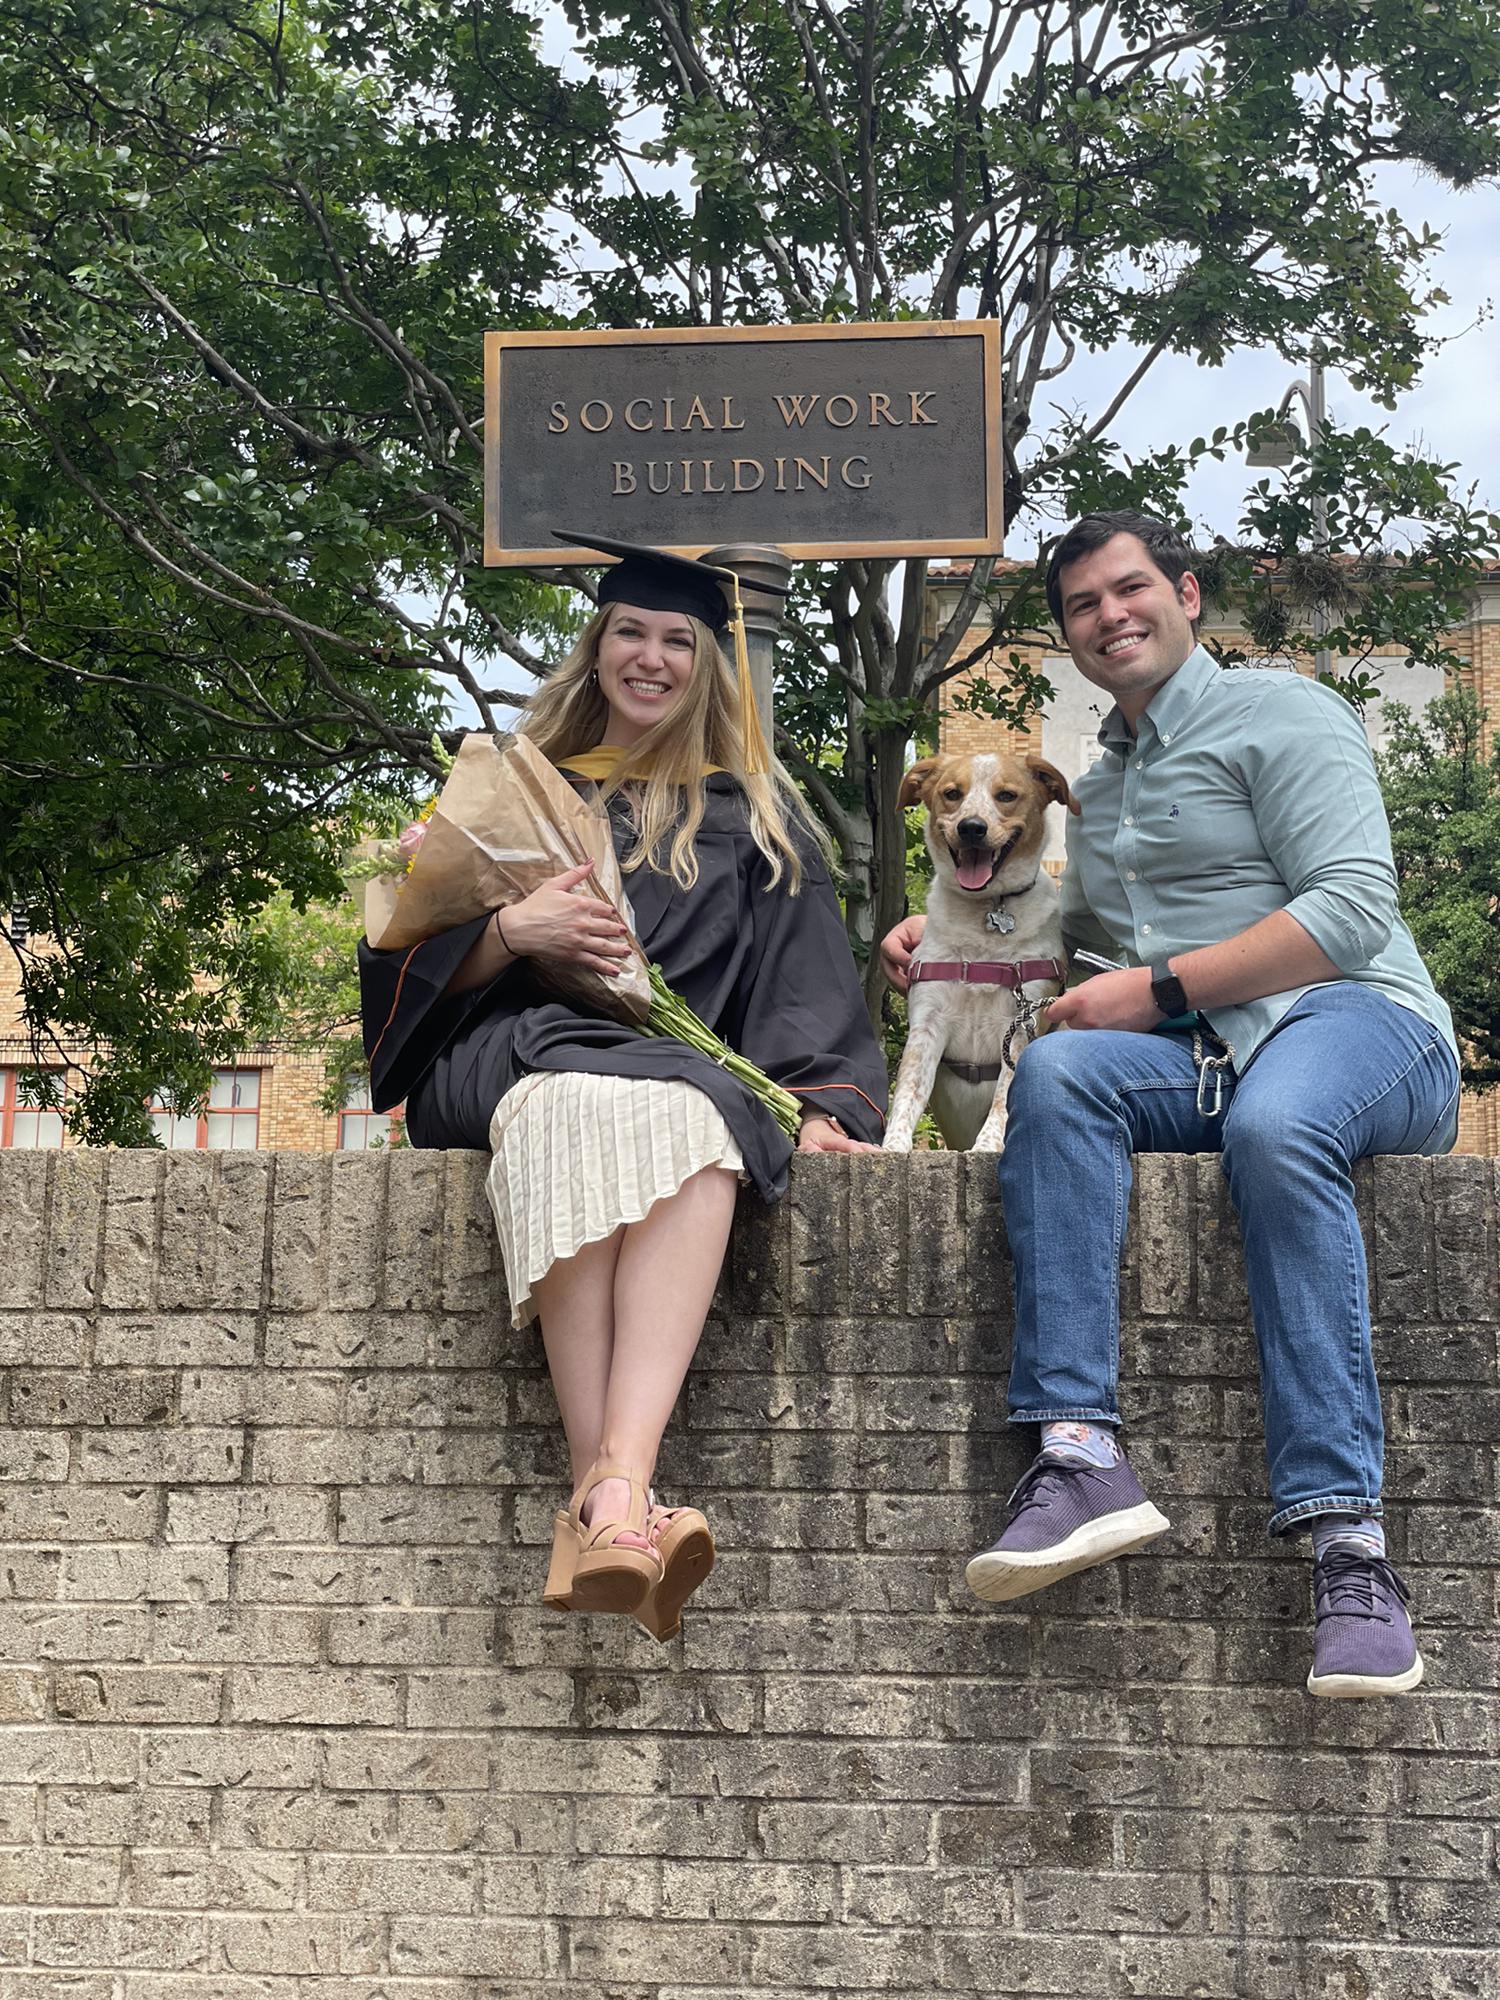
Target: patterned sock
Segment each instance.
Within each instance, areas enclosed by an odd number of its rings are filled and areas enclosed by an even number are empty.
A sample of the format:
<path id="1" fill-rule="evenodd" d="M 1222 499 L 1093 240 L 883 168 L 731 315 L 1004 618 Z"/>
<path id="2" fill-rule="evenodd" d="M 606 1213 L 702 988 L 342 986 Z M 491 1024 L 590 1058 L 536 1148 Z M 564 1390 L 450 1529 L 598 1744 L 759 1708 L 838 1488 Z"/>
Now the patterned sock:
<path id="1" fill-rule="evenodd" d="M 1333 1546 L 1343 1547 L 1372 1558 L 1384 1558 L 1387 1553 L 1382 1523 L 1377 1519 L 1346 1514 L 1327 1514 L 1314 1518 L 1312 1529 L 1314 1560 L 1320 1560 Z"/>
<path id="2" fill-rule="evenodd" d="M 1111 1429 L 1086 1422 L 1072 1421 L 1045 1422 L 1041 1428 L 1042 1456 L 1061 1462 L 1109 1468 L 1119 1462 L 1121 1454 Z"/>

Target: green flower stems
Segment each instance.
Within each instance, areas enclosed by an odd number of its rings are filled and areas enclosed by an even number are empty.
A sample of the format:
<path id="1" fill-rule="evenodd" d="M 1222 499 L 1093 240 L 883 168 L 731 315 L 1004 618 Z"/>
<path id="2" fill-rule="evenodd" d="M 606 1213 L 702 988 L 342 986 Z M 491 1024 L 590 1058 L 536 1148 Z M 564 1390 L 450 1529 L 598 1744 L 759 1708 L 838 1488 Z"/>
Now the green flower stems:
<path id="1" fill-rule="evenodd" d="M 707 1055 L 765 1104 L 788 1138 L 795 1143 L 800 1129 L 801 1107 L 799 1100 L 768 1078 L 759 1068 L 729 1047 L 668 987 L 658 965 L 650 965 L 652 1000 L 649 1015 L 642 1027 L 644 1033 L 677 1039 Z"/>

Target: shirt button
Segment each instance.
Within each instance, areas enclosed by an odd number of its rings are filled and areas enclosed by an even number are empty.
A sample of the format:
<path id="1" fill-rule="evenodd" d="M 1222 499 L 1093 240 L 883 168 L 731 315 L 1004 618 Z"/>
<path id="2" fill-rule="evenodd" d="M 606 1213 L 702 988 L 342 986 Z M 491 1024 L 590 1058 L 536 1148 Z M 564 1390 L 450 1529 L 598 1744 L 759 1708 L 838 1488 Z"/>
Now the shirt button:
<path id="1" fill-rule="evenodd" d="M 1134 767 L 1138 770 L 1142 769 L 1144 760 L 1138 757 L 1135 761 Z"/>
<path id="2" fill-rule="evenodd" d="M 1143 935 L 1151 933 L 1153 928 L 1149 923 L 1141 925 Z"/>
<path id="3" fill-rule="evenodd" d="M 1137 879 L 1137 871 L 1131 870 L 1126 871 L 1126 880 L 1132 882 Z"/>
<path id="4" fill-rule="evenodd" d="M 1165 733 L 1162 737 L 1162 741 L 1164 745 L 1168 745 L 1172 742 L 1172 737 L 1170 733 Z"/>
<path id="5" fill-rule="evenodd" d="M 1124 827 L 1133 827 L 1135 823 L 1134 817 L 1130 815 L 1126 815 L 1123 820 Z"/>

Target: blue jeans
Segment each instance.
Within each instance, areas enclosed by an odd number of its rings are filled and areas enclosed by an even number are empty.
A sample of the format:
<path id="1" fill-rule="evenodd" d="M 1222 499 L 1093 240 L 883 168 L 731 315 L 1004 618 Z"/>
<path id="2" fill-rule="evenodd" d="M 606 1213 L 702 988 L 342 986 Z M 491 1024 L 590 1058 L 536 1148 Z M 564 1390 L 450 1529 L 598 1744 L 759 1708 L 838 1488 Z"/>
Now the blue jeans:
<path id="1" fill-rule="evenodd" d="M 1259 1356 L 1274 1535 L 1327 1511 L 1379 1515 L 1384 1435 L 1371 1347 L 1365 1255 L 1353 1199 L 1351 1163 L 1370 1154 L 1446 1152 L 1456 1136 L 1458 1073 L 1453 1053 L 1434 1025 L 1367 987 L 1344 981 L 1304 994 L 1257 1050 L 1242 1079 L 1226 1083 L 1223 1114 L 1210 1121 L 1197 1112 L 1191 1037 L 1187 1032 L 1059 1031 L 1028 1046 L 1016 1068 L 999 1179 L 1016 1276 L 1016 1329 L 1009 1398 L 1011 1422 L 1067 1419 L 1118 1424 L 1119 1279 L 1134 1151 L 1220 1152 L 1243 1237 L 1247 1282 Z"/>

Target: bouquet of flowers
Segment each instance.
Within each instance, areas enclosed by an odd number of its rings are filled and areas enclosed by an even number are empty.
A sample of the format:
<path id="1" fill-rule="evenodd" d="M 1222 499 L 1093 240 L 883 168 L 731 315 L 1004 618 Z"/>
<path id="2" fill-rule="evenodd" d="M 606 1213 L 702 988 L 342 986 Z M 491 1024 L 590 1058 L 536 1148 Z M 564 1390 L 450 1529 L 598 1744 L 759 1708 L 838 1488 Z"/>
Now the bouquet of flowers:
<path id="1" fill-rule="evenodd" d="M 467 735 L 419 836 L 419 822 L 401 836 L 409 859 L 403 872 L 375 877 L 365 896 L 366 935 L 373 948 L 396 951 L 523 897 L 562 872 L 592 861 L 594 874 L 577 889 L 612 903 L 631 924 L 607 817 L 582 801 L 524 735 L 499 741 L 485 734 Z M 562 962 L 535 960 L 536 974 L 569 1002 L 642 1026 L 650 1009 L 649 971 L 638 945 L 620 976 L 612 978 Z"/>
<path id="2" fill-rule="evenodd" d="M 627 925 L 633 952 L 618 975 L 608 977 L 572 963 L 537 957 L 530 961 L 535 976 L 570 1003 L 627 1023 L 648 1034 L 675 1037 L 709 1056 L 763 1102 L 789 1137 L 796 1139 L 801 1109 L 798 1100 L 722 1041 L 670 988 L 639 946 L 607 815 L 598 806 L 582 799 L 524 735 L 503 739 L 475 733 L 465 738 L 439 796 L 422 822 L 406 827 L 393 855 L 365 884 L 366 937 L 374 949 L 399 950 L 526 896 L 562 872 L 592 862 L 592 872 L 573 893 L 595 895 L 611 904 Z"/>

